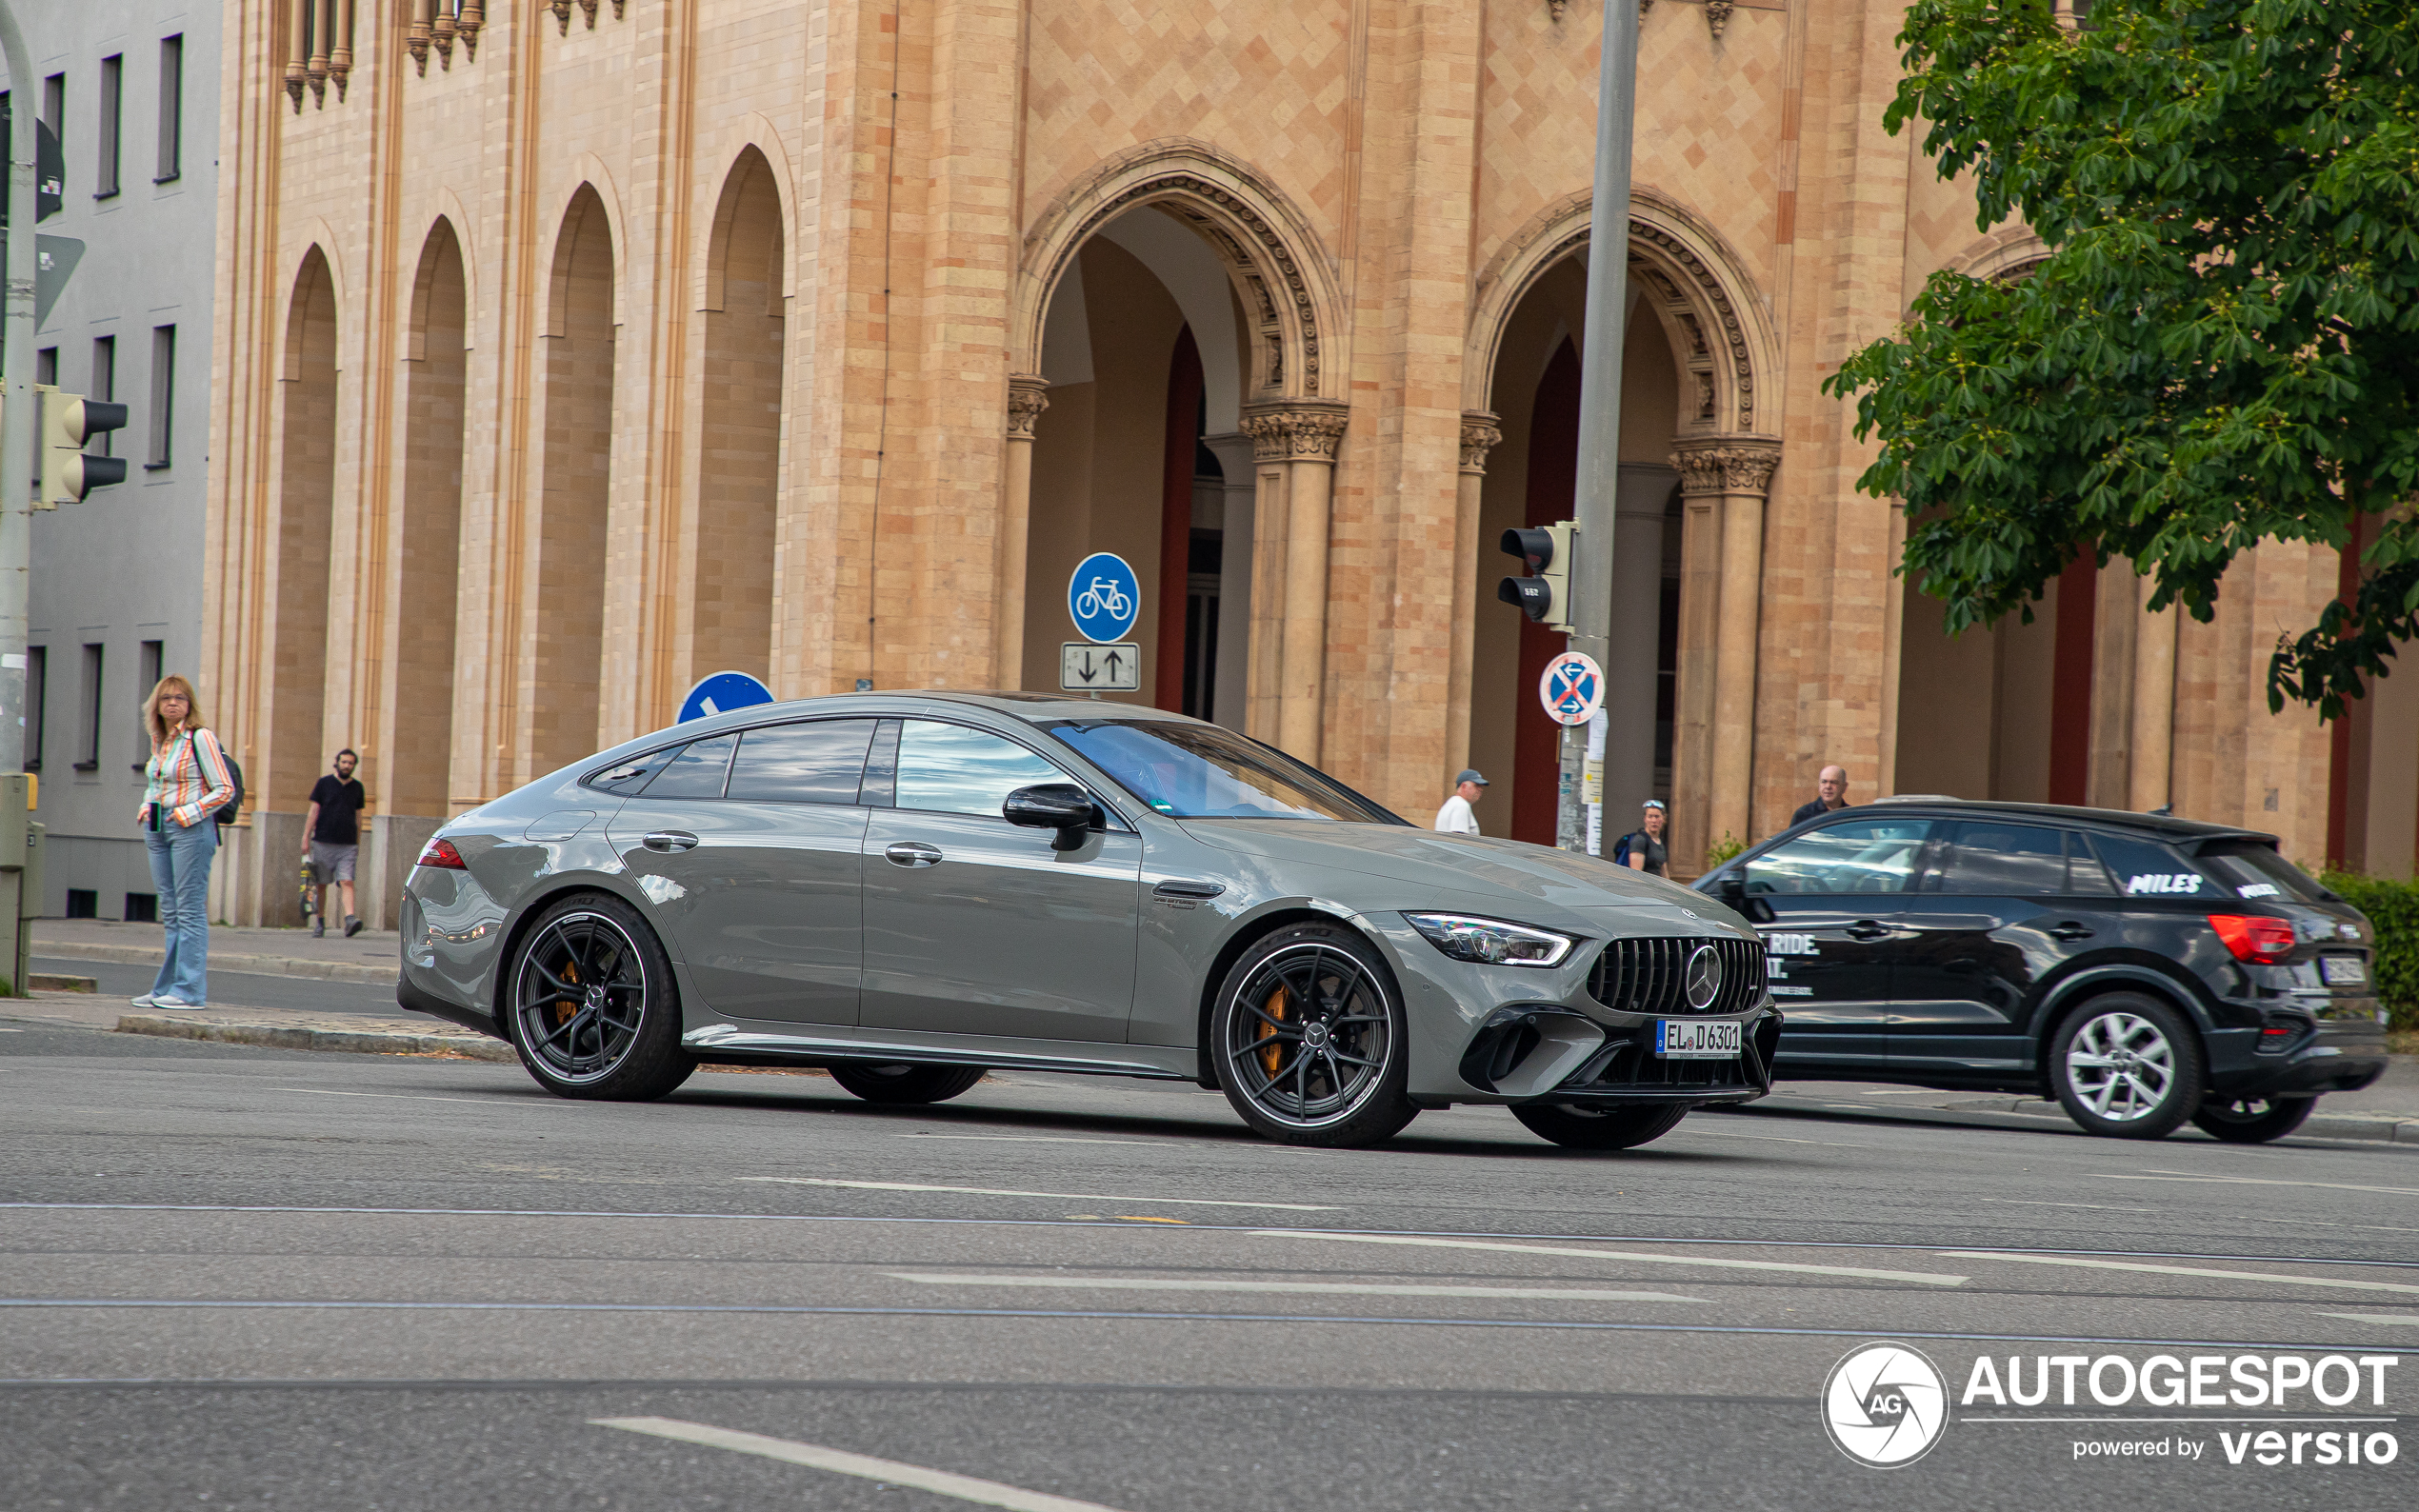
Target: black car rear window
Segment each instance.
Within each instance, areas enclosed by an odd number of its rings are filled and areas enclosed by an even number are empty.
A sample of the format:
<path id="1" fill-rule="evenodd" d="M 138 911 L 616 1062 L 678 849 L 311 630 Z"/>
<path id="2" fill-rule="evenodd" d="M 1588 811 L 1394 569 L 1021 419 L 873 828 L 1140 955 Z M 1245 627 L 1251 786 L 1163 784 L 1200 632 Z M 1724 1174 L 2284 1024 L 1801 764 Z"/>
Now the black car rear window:
<path id="1" fill-rule="evenodd" d="M 2231 896 L 2230 892 L 2198 869 L 2172 846 L 2142 837 L 2097 833 L 2090 836 L 2091 845 L 2110 873 L 2117 891 L 2125 896 L 2213 900 Z"/>
<path id="2" fill-rule="evenodd" d="M 2202 867 L 2233 888 L 2235 897 L 2246 900 L 2286 900 L 2309 903 L 2333 903 L 2341 900 L 2333 893 L 2269 846 L 2257 841 L 2214 841 L 2200 847 L 2196 859 Z"/>
<path id="3" fill-rule="evenodd" d="M 2063 831 L 2049 826 L 1995 822 L 1967 822 L 1959 825 L 1940 867 L 1937 885 L 1928 889 L 1951 894 L 2018 896 L 2060 894 L 2067 890 L 2067 864 Z"/>

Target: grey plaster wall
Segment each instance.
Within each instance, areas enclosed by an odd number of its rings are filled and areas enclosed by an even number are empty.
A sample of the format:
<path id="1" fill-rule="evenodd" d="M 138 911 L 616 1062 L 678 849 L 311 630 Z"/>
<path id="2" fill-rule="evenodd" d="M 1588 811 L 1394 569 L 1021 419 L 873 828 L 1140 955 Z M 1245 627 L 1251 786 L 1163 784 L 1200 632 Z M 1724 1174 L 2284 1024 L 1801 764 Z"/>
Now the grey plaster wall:
<path id="1" fill-rule="evenodd" d="M 201 651 L 205 504 L 217 179 L 220 13 L 214 6 L 141 0 L 42 0 L 16 7 L 41 79 L 7 82 L 15 121 L 50 116 L 49 79 L 61 80 L 65 209 L 38 229 L 85 242 L 85 255 L 36 338 L 62 388 L 96 398 L 96 342 L 114 341 L 113 398 L 130 407 L 130 423 L 110 447 L 129 463 L 129 482 L 32 519 L 29 645 L 44 651 L 38 816 L 50 834 L 42 912 L 62 915 L 72 890 L 101 918 L 125 918 L 130 894 L 148 899 L 152 887 L 135 819 L 148 746 L 140 726 L 146 642 L 158 642 L 163 669 L 193 676 Z M 161 160 L 162 42 L 183 38 L 177 161 L 165 176 Z M 164 460 L 155 453 L 155 331 L 174 328 L 173 387 Z M 118 189 L 110 194 L 102 178 L 104 63 L 118 57 Z M 100 647 L 98 687 L 90 685 L 87 647 Z M 98 748 L 88 750 L 89 708 L 98 708 Z"/>

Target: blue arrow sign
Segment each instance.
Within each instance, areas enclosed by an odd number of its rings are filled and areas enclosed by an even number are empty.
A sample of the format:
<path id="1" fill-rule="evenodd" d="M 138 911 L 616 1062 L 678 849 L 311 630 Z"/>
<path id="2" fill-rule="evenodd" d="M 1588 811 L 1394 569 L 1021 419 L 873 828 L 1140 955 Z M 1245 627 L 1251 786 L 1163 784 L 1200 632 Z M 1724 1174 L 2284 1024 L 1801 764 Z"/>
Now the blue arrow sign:
<path id="1" fill-rule="evenodd" d="M 773 695 L 765 684 L 750 674 L 736 671 L 721 671 L 703 678 L 692 687 L 683 702 L 675 723 L 685 723 L 735 709 L 773 702 Z"/>
<path id="2" fill-rule="evenodd" d="M 1106 644 L 1122 640 L 1135 624 L 1140 609 L 1138 580 L 1131 566 L 1111 552 L 1093 553 L 1079 564 L 1070 581 L 1067 594 L 1070 617 L 1079 632 L 1092 642 Z"/>

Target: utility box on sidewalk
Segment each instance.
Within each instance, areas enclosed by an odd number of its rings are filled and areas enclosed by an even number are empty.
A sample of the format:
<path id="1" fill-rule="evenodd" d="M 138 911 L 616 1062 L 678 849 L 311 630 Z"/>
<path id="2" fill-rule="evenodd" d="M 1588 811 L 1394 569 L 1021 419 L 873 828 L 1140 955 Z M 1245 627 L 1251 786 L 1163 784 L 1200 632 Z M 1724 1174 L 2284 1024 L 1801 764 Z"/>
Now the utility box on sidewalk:
<path id="1" fill-rule="evenodd" d="M 0 962 L 5 964 L 8 993 L 24 996 L 30 950 L 30 932 L 26 921 L 39 911 L 42 895 L 41 861 L 44 827 L 31 819 L 36 778 L 32 773 L 0 773 Z"/>

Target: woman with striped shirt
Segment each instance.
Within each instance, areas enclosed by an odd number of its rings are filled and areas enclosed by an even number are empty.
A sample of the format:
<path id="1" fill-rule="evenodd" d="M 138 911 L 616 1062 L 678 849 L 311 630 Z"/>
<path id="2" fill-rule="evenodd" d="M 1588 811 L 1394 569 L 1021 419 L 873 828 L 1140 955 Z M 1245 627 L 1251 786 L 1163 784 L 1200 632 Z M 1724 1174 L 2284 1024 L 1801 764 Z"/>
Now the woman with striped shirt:
<path id="1" fill-rule="evenodd" d="M 151 991 L 131 1000 L 134 1006 L 197 1008 L 206 1005 L 209 876 L 218 845 L 218 826 L 212 814 L 232 799 L 234 789 L 226 756 L 217 738 L 203 726 L 190 683 L 172 674 L 159 681 L 144 706 L 152 752 L 146 768 L 147 789 L 138 821 L 142 826 L 166 936 L 166 955 Z"/>

